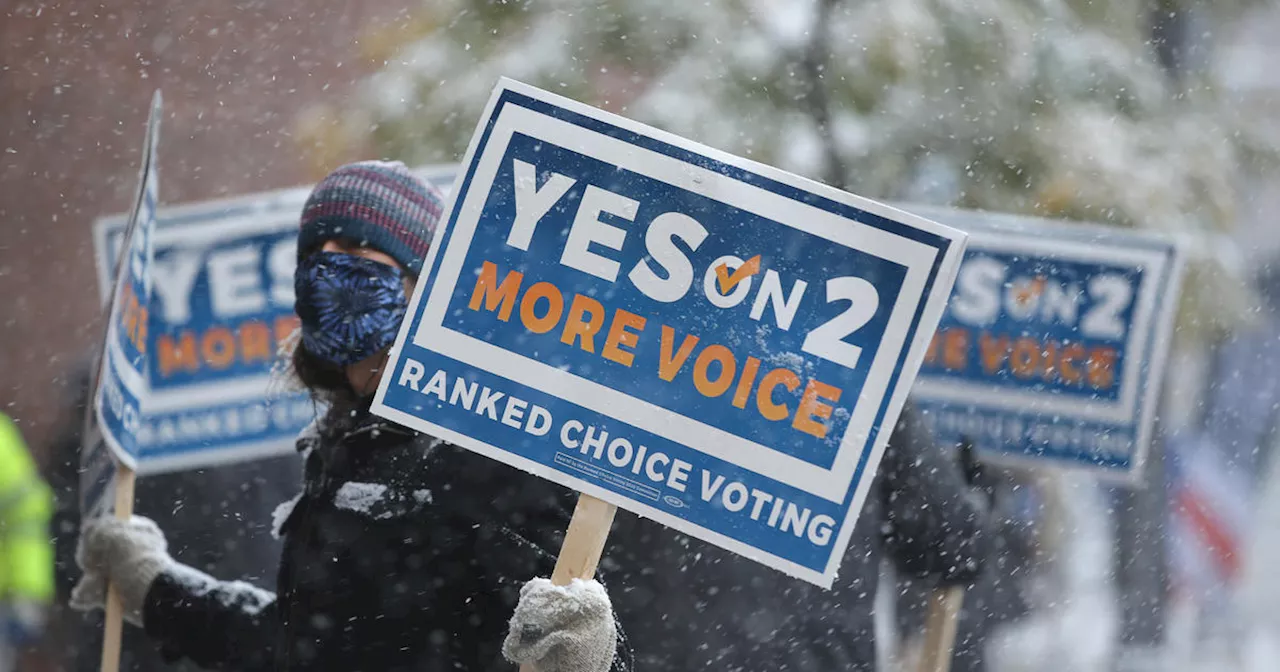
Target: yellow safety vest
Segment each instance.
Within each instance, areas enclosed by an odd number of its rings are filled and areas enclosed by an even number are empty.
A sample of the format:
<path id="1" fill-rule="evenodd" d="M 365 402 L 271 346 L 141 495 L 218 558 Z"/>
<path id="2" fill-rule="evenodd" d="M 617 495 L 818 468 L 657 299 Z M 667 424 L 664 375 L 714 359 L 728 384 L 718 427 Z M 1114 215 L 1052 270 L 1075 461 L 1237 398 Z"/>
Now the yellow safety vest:
<path id="1" fill-rule="evenodd" d="M 52 601 L 54 593 L 54 571 L 53 548 L 49 535 L 49 526 L 54 504 L 51 490 L 41 478 L 19 430 L 7 415 L 0 413 L 0 601 L 24 600 L 47 604 Z"/>

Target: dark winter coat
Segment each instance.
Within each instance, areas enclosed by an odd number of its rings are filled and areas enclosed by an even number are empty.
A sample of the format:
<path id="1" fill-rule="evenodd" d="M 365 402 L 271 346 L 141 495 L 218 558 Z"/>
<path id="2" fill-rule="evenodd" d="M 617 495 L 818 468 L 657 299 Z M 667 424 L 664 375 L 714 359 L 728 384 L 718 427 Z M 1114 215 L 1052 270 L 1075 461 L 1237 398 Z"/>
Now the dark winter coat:
<path id="1" fill-rule="evenodd" d="M 148 632 L 174 651 L 209 666 L 236 669 L 398 670 L 505 669 L 497 652 L 521 584 L 531 576 L 549 576 L 574 497 L 571 492 L 445 443 L 414 439 L 407 431 L 368 418 L 327 452 L 316 440 L 308 458 L 307 492 L 285 526 L 286 548 L 279 581 L 281 598 L 270 603 L 228 583 L 198 594 L 172 576 L 163 575 L 149 595 L 144 616 Z M 630 514 L 619 511 L 600 570 L 639 670 L 794 671 L 874 670 L 873 606 L 880 556 L 885 549 L 902 570 L 951 582 L 966 581 L 977 574 L 983 554 L 982 515 L 957 466 L 908 411 L 892 436 L 875 485 L 860 517 L 834 589 L 828 592 Z M 367 511 L 338 495 L 350 483 L 384 484 L 388 488 Z"/>
<path id="2" fill-rule="evenodd" d="M 993 503 L 988 528 L 989 551 L 982 573 L 967 587 L 958 620 L 950 672 L 981 672 L 987 669 L 986 643 L 996 628 L 1026 617 L 1031 609 L 1025 591 L 1034 571 L 1035 553 L 1034 522 L 1039 505 L 1037 488 L 1026 472 L 999 469 L 987 465 L 981 467 L 973 480 L 982 484 Z M 906 638 L 921 636 L 924 627 L 932 583 L 910 576 L 897 576 L 894 585 L 896 619 L 899 637 Z"/>
<path id="3" fill-rule="evenodd" d="M 305 490 L 282 522 L 284 545 L 275 596 L 233 581 L 198 586 L 174 573 L 163 573 L 150 588 L 144 608 L 145 631 L 170 655 L 188 657 L 206 668 L 231 670 L 452 671 L 512 670 L 499 651 L 522 584 L 534 576 L 549 576 L 575 501 L 571 492 L 474 453 L 419 435 L 359 410 L 351 421 L 328 423 L 328 428 L 298 440 L 305 457 Z M 614 669 L 629 669 L 620 659 Z"/>

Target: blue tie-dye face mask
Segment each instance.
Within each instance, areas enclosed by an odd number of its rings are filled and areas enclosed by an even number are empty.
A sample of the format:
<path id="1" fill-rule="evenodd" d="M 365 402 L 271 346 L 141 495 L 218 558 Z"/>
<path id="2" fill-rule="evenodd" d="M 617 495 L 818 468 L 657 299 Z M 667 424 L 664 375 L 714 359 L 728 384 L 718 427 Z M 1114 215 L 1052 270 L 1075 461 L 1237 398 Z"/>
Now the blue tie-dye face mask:
<path id="1" fill-rule="evenodd" d="M 308 256 L 300 262 L 295 273 L 296 311 L 301 321 L 302 345 L 312 355 L 341 366 L 357 362 L 377 354 L 392 344 L 407 307 L 402 270 L 383 263 L 343 253 L 319 252 Z"/>

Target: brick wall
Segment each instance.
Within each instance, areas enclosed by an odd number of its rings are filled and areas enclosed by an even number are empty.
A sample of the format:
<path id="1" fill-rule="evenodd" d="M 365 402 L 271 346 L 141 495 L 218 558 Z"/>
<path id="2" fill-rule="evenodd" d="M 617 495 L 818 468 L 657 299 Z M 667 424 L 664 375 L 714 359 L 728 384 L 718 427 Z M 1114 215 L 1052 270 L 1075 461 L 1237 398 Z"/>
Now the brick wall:
<path id="1" fill-rule="evenodd" d="M 0 12 L 0 406 L 20 423 L 37 453 L 64 420 L 68 373 L 85 357 L 101 328 L 90 231 L 94 217 L 125 210 L 134 184 L 147 103 L 154 88 L 162 88 L 166 101 L 160 157 L 162 202 L 173 203 L 298 184 L 314 179 L 316 150 L 298 139 L 299 120 L 317 105 L 341 111 L 355 94 L 355 84 L 374 67 L 359 37 L 401 22 L 414 0 L 202 2 L 145 0 L 106 3 L 18 1 Z M 356 149 L 335 153 L 322 147 L 326 162 L 358 158 Z"/>

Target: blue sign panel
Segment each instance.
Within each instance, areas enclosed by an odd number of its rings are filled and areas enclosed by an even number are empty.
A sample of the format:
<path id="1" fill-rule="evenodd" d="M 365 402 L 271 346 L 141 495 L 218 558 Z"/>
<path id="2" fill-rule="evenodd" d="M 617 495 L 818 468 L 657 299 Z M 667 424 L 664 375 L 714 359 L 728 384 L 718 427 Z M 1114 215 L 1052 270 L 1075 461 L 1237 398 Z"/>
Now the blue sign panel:
<path id="1" fill-rule="evenodd" d="M 636 512 L 817 584 L 829 587 L 888 437 L 945 303 L 964 244 L 963 234 L 906 213 L 729 155 L 506 79 L 495 91 L 469 150 L 446 225 L 436 238 L 373 408 L 387 417 Z"/>
<path id="2" fill-rule="evenodd" d="M 293 451 L 296 434 L 314 418 L 318 408 L 306 393 L 274 384 L 273 369 L 282 364 L 278 347 L 297 328 L 293 289 L 298 220 L 310 187 L 306 187 L 162 209 L 158 214 L 151 273 L 153 289 L 147 311 L 146 405 L 136 419 L 133 431 L 138 447 L 136 469 L 145 474 L 261 458 Z M 127 219 L 117 216 L 100 220 L 95 229 L 100 279 L 108 277 L 121 247 Z M 450 184 L 456 173 L 454 166 L 420 169 L 418 173 L 438 186 Z"/>
<path id="3" fill-rule="evenodd" d="M 1137 475 L 1147 448 L 1171 332 L 1182 262 L 1172 241 L 1099 227 L 1061 225 L 1037 219 L 914 207 L 936 220 L 968 231 L 971 237 L 950 302 L 927 353 L 912 395 L 943 442 L 969 441 L 985 458 L 1034 464 L 1084 467 L 1127 479 Z"/>
<path id="4" fill-rule="evenodd" d="M 292 271 L 294 267 L 297 220 L 307 190 L 287 190 L 216 202 L 167 208 L 159 212 L 152 277 L 154 290 L 148 308 L 147 401 L 137 423 L 138 471 L 149 473 L 262 457 L 291 450 L 296 433 L 314 417 L 315 407 L 301 392 L 270 393 L 269 382 L 280 342 L 294 330 Z M 120 219 L 108 218 L 97 225 L 99 271 L 105 273 L 120 246 Z"/>
<path id="5" fill-rule="evenodd" d="M 142 406 L 147 395 L 148 309 L 152 287 L 150 271 L 153 260 L 153 236 L 158 199 L 157 154 L 161 104 L 160 95 L 157 91 L 152 101 L 143 148 L 138 190 L 123 232 L 123 262 L 116 271 L 109 296 L 107 328 L 98 374 L 93 389 L 97 429 L 115 458 L 131 468 L 136 468 L 139 449 L 137 438 Z M 105 462 L 87 454 L 84 459 L 89 462 Z"/>

